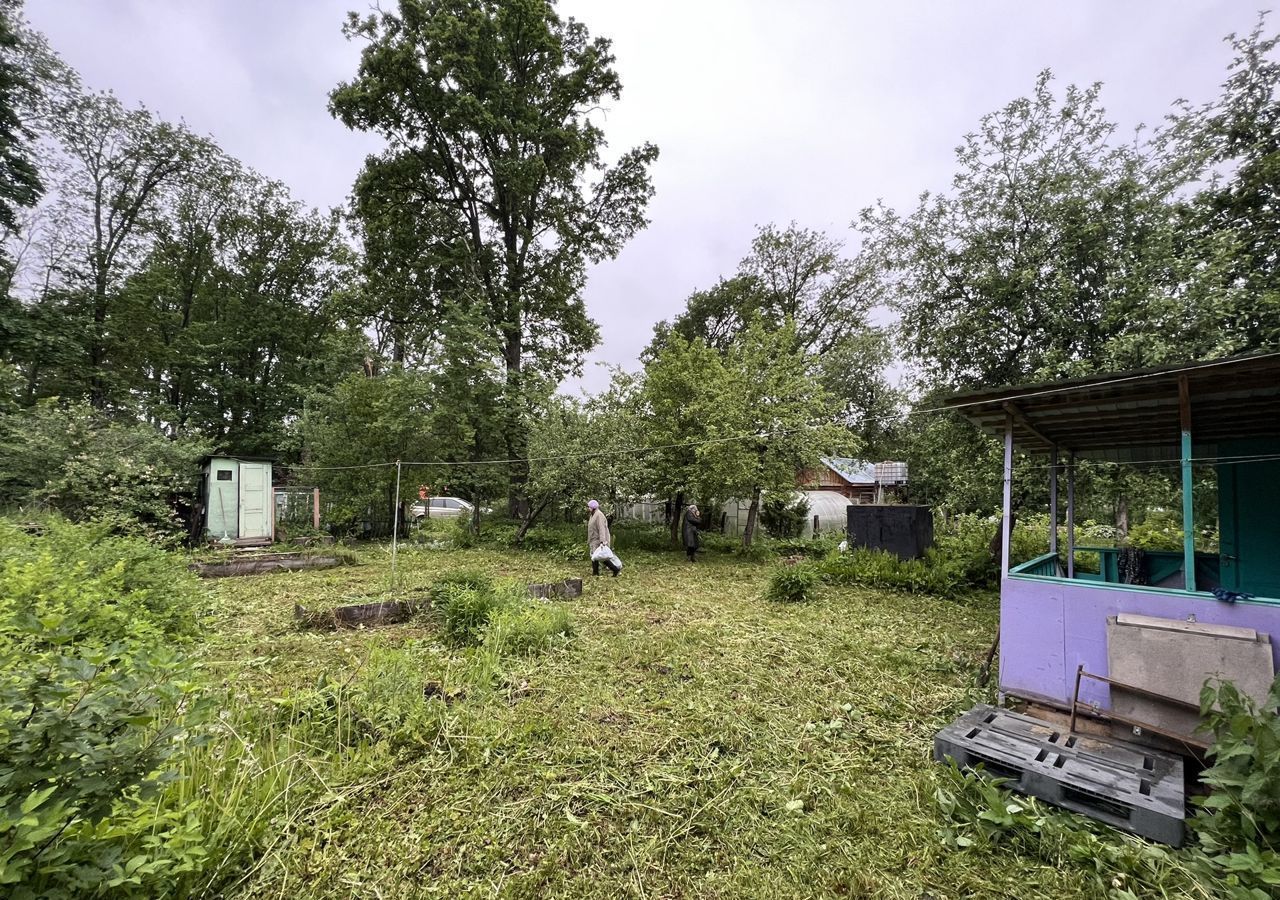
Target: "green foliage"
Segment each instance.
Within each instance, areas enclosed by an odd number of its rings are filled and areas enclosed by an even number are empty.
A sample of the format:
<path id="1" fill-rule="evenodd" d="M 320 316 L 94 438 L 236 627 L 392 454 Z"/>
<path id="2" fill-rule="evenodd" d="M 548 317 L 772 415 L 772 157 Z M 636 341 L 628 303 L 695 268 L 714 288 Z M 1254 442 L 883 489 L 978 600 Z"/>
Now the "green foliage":
<path id="1" fill-rule="evenodd" d="M 1145 550 L 1166 551 L 1182 551 L 1184 533 L 1182 527 L 1181 513 L 1170 510 L 1155 510 L 1147 513 L 1143 521 L 1131 527 L 1126 540 L 1128 546 Z"/>
<path id="2" fill-rule="evenodd" d="M 860 220 L 878 286 L 901 315 L 903 347 L 934 384 L 960 385 L 999 384 L 1090 372 L 1113 362 L 1113 345 L 1130 325 L 1140 322 L 1143 302 L 1160 291 L 1166 263 L 1173 256 L 1170 195 L 1179 161 L 1159 157 L 1153 147 L 1115 142 L 1099 98 L 1100 86 L 1067 88 L 1061 100 L 1053 95 L 1047 70 L 1038 77 L 1034 92 L 981 119 L 957 150 L 958 171 L 949 194 L 925 194 L 918 209 L 905 216 L 882 207 L 865 210 Z"/>
<path id="3" fill-rule="evenodd" d="M 23 37 L 17 21 L 20 15 L 20 0 L 5 0 L 0 5 L 0 174 L 0 226 L 9 231 L 17 231 L 17 209 L 33 207 L 43 191 L 31 144 L 32 132 L 24 117 L 31 115 L 23 95 L 39 89 L 38 79 L 28 66 L 24 66 L 19 53 Z M 6 268 L 8 260 L 0 260 Z"/>
<path id="4" fill-rule="evenodd" d="M 1237 879 L 1242 886 L 1255 888 L 1259 895 L 1280 887 L 1280 675 L 1271 686 L 1268 696 L 1260 705 L 1229 682 L 1207 682 L 1201 692 L 1201 717 L 1214 742 L 1207 754 L 1212 763 L 1200 779 L 1213 792 L 1197 801 L 1201 809 L 1191 822 L 1200 845 L 1217 865 Z"/>
<path id="5" fill-rule="evenodd" d="M 29 642 L 47 628 L 51 641 L 56 634 L 58 644 L 104 644 L 141 639 L 169 642 L 195 635 L 204 600 L 198 579 L 170 555 L 141 538 L 114 535 L 105 523 L 71 524 L 54 517 L 40 525 L 41 535 L 27 534 L 11 521 L 0 519 L 0 616 L 4 617 L 0 637 L 28 649 L 49 649 Z"/>
<path id="6" fill-rule="evenodd" d="M 502 608 L 490 620 L 485 630 L 483 644 L 485 648 L 501 654 L 530 655 L 544 651 L 572 637 L 576 631 L 569 612 L 563 605 L 539 603 L 526 600 Z"/>
<path id="7" fill-rule="evenodd" d="M 322 672 L 313 685 L 275 699 L 276 721 L 269 723 L 250 723 L 252 730 L 305 741 L 333 753 L 381 744 L 393 751 L 419 750 L 433 742 L 439 730 L 442 710 L 423 690 L 421 649 L 412 643 L 397 648 L 378 641 L 370 647 L 357 672 L 343 679 Z"/>
<path id="8" fill-rule="evenodd" d="M 942 773 L 934 798 L 945 823 L 937 832 L 944 845 L 962 853 L 988 853 L 994 850 L 1029 855 L 1052 867 L 1069 870 L 1092 888 L 1091 895 L 1130 900 L 1156 895 L 1165 897 L 1222 896 L 1253 900 L 1255 895 L 1222 891 L 1229 886 L 1203 865 L 1203 860 L 1105 828 L 1084 818 L 1049 808 L 1031 798 L 1012 795 L 1001 786 L 1001 780 L 988 778 L 983 772 L 961 772 L 953 765 Z"/>
<path id="9" fill-rule="evenodd" d="M 356 185 L 357 210 L 381 268 L 408 276 L 390 293 L 386 321 L 407 340 L 407 322 L 433 337 L 441 324 L 461 315 L 480 325 L 469 344 L 485 362 L 501 370 L 489 437 L 503 441 L 506 458 L 527 459 L 528 427 L 536 401 L 580 365 L 583 354 L 598 340 L 598 327 L 587 315 L 581 294 L 588 262 L 613 257 L 645 223 L 644 211 L 653 190 L 648 171 L 659 151 L 650 143 L 623 153 L 609 166 L 601 159 L 605 135 L 591 114 L 622 91 L 608 40 L 591 37 L 582 22 L 561 18 L 552 3 L 477 4 L 460 0 L 400 0 L 397 9 L 349 17 L 346 34 L 365 41 L 357 74 L 330 94 L 330 109 L 346 126 L 382 135 L 387 150 L 368 159 Z M 526 467 L 516 463 L 509 472 L 511 513 L 523 506 Z M 409 210 L 415 227 L 399 227 L 390 216 L 404 216 Z"/>
<path id="10" fill-rule="evenodd" d="M 799 603 L 814 599 L 819 581 L 819 571 L 806 562 L 788 565 L 784 564 L 774 569 L 770 576 L 764 593 L 765 599 L 776 602 Z"/>
<path id="11" fill-rule="evenodd" d="M 767 498 L 761 504 L 760 516 L 761 525 L 768 536 L 781 539 L 797 538 L 803 532 L 809 512 L 809 504 L 805 496 L 793 497 L 782 495 L 775 495 Z"/>
<path id="12" fill-rule="evenodd" d="M 953 562 L 932 550 L 924 559 L 902 560 L 890 553 L 877 550 L 855 549 L 847 552 L 831 554 L 817 564 L 819 572 L 826 581 L 835 584 L 857 584 L 901 590 L 913 593 L 928 593 L 946 596 L 971 587 L 968 581 L 968 573 L 962 563 Z"/>
<path id="13" fill-rule="evenodd" d="M 701 340 L 718 352 L 726 354 L 757 320 L 771 330 L 793 324 L 798 349 L 813 364 L 814 374 L 839 410 L 838 419 L 856 429 L 864 440 L 881 438 L 888 420 L 893 420 L 899 396 L 888 384 L 884 374 L 892 356 L 888 332 L 870 325 L 868 318 L 872 294 L 866 290 L 865 264 L 846 257 L 842 243 L 823 233 L 791 223 L 786 228 L 770 225 L 760 227 L 735 275 L 689 297 L 684 311 L 670 323 L 664 321 L 655 326 L 655 336 L 642 358 L 654 360 L 675 337 L 687 341 Z"/>
<path id="14" fill-rule="evenodd" d="M 109 537 L 102 527 L 73 526 L 53 520 L 42 537 L 28 535 L 0 520 L 0 756 L 6 761 L 0 772 L 0 880 L 15 898 L 77 898 L 104 890 L 126 897 L 155 897 L 167 883 L 202 866 L 204 855 L 199 827 L 189 807 L 158 809 L 154 801 L 173 774 L 172 760 L 191 739 L 204 714 L 193 666 L 178 647 L 194 631 L 199 589 L 190 574 L 140 539 Z"/>
<path id="15" fill-rule="evenodd" d="M 1266 13 L 1262 13 L 1250 34 L 1227 36 L 1234 54 L 1219 98 L 1200 108 L 1183 108 L 1175 121 L 1172 142 L 1184 155 L 1208 165 L 1208 178 L 1202 174 L 1202 188 L 1182 210 L 1183 266 L 1193 274 L 1187 297 L 1167 296 L 1146 324 L 1150 339 L 1166 339 L 1176 321 L 1180 340 L 1191 344 L 1196 357 L 1272 349 L 1280 343 L 1280 213 L 1275 202 L 1275 187 L 1280 177 L 1280 35 L 1265 34 Z"/>
<path id="16" fill-rule="evenodd" d="M 189 438 L 170 440 L 148 423 L 112 421 L 84 404 L 61 405 L 51 400 L 0 418 L 0 506 L 27 505 L 52 509 L 73 520 L 111 519 L 127 530 L 137 530 L 150 536 L 174 538 L 182 534 L 184 528 L 175 510 L 176 499 L 193 493 L 198 482 L 198 458 L 210 448 L 203 442 Z"/>
<path id="17" fill-rule="evenodd" d="M 543 522 L 557 514 L 581 515 L 588 500 L 597 498 L 608 513 L 622 503 L 640 499 L 652 478 L 647 454 L 612 452 L 611 448 L 629 451 L 646 444 L 648 437 L 641 409 L 643 399 L 639 377 L 615 370 L 608 389 L 583 401 L 555 395 L 542 402 L 530 427 L 529 446 L 530 467 L 528 489 L 531 505 L 531 520 L 540 516 Z"/>
<path id="18" fill-rule="evenodd" d="M 512 604 L 514 598 L 511 590 L 458 584 L 446 586 L 442 597 L 433 605 L 440 618 L 445 636 L 455 644 L 464 645 L 477 645 L 483 640 L 486 627 L 500 611 Z"/>
<path id="19" fill-rule="evenodd" d="M 721 355 L 700 341 L 673 340 L 646 368 L 645 396 L 648 408 L 650 441 L 656 446 L 657 493 L 668 496 L 685 489 L 704 496 L 750 498 L 757 509 L 762 493 L 793 491 L 797 472 L 856 440 L 843 428 L 830 424 L 834 404 L 813 375 L 813 364 L 799 348 L 795 326 L 789 322 L 773 330 L 757 318 Z M 744 531 L 744 545 L 750 545 L 753 534 Z M 703 440 L 688 447 L 694 436 Z"/>

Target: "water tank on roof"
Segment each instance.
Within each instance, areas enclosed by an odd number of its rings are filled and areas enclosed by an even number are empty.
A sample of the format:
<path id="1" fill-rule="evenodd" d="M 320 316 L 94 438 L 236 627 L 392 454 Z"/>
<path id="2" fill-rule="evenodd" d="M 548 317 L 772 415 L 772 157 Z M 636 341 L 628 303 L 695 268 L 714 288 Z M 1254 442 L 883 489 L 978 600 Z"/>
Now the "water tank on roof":
<path id="1" fill-rule="evenodd" d="M 887 461 L 874 464 L 874 476 L 877 484 L 886 485 L 892 485 L 905 484 L 908 479 L 908 471 L 907 462 Z"/>

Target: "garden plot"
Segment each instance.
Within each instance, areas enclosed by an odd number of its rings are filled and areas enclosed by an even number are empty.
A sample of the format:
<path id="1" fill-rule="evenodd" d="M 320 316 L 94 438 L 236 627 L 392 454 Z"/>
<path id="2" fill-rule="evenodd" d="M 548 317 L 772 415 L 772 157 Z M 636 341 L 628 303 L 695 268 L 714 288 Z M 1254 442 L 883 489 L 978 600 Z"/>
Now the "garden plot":
<path id="1" fill-rule="evenodd" d="M 251 696 L 301 708 L 318 679 L 359 686 L 397 711 L 397 722 L 420 720 L 419 732 L 381 724 L 335 751 L 357 763 L 330 775 L 329 795 L 343 798 L 300 807 L 241 888 L 244 896 L 345 897 L 355 890 L 379 896 L 922 896 L 999 895 L 1089 897 L 1080 873 L 1008 852 L 949 851 L 938 836 L 941 824 L 933 795 L 940 776 L 929 755 L 934 732 L 979 697 L 971 686 L 995 626 L 995 604 L 985 596 L 957 602 L 867 590 L 822 588 L 815 603 L 775 604 L 760 599 L 771 567 L 720 555 L 693 567 L 672 556 L 638 554 L 621 579 L 586 579 L 584 595 L 571 603 L 575 636 L 539 653 L 487 653 L 485 644 L 466 649 L 448 642 L 430 615 L 373 630 L 314 632 L 295 627 L 294 604 L 320 610 L 387 595 L 388 570 L 371 551 L 368 565 L 216 583 L 218 631 L 209 648 L 210 662 Z M 402 552 L 401 591 L 423 592 L 448 572 L 464 570 L 527 582 L 562 580 L 566 564 L 528 552 Z"/>

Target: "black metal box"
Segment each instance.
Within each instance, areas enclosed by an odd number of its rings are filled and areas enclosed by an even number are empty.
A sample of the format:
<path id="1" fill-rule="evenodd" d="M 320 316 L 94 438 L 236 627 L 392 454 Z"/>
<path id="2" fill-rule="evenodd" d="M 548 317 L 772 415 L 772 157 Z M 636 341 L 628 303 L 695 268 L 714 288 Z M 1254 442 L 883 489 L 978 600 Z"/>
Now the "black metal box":
<path id="1" fill-rule="evenodd" d="M 930 507 L 909 505 L 855 505 L 848 506 L 847 517 L 848 540 L 851 546 L 882 550 L 892 553 L 902 559 L 921 558 L 934 541 L 932 512 Z"/>

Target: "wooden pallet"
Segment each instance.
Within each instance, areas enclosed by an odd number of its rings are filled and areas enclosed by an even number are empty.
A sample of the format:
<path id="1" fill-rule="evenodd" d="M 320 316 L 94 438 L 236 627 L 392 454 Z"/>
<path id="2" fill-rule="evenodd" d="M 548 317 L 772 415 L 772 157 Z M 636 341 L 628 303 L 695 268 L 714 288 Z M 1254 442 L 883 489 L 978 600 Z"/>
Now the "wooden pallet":
<path id="1" fill-rule="evenodd" d="M 979 704 L 936 735 L 933 754 L 937 760 L 951 759 L 964 769 L 981 767 L 987 774 L 1007 780 L 1008 788 L 1156 841 L 1180 847 L 1185 837 L 1185 789 L 1182 757 L 1119 741 L 1060 730 L 1034 718 Z"/>

